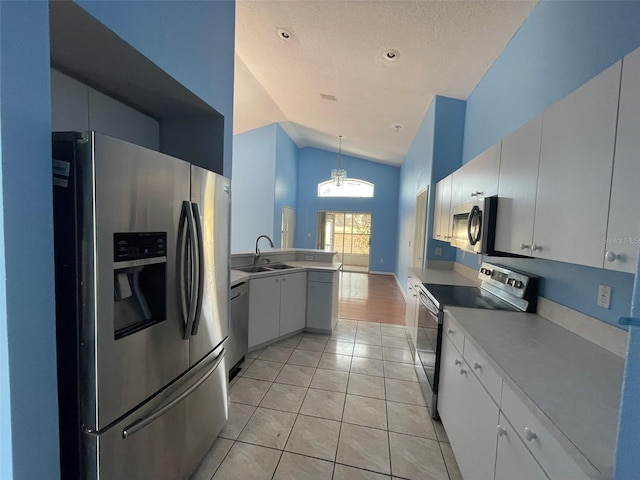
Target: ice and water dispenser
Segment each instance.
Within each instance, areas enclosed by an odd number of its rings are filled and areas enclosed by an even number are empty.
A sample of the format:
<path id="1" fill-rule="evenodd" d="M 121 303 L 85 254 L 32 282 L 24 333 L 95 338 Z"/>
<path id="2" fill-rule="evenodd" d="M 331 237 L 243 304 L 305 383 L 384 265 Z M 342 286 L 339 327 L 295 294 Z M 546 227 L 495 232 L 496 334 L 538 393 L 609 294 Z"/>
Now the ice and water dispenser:
<path id="1" fill-rule="evenodd" d="M 115 339 L 121 338 L 141 330 L 166 319 L 166 290 L 167 286 L 166 275 L 166 263 L 167 233 L 163 232 L 145 233 L 114 233 L 114 330 Z"/>

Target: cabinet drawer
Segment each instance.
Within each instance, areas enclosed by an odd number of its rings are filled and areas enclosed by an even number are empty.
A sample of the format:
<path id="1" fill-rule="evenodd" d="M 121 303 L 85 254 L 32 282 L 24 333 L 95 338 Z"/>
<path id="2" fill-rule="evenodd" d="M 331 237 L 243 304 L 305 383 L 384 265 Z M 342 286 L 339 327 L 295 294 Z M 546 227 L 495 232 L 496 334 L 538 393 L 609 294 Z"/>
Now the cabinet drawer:
<path id="1" fill-rule="evenodd" d="M 320 282 L 329 283 L 333 282 L 333 276 L 334 272 L 328 271 L 308 271 L 308 281 L 313 282 Z"/>
<path id="2" fill-rule="evenodd" d="M 444 313 L 443 329 L 444 335 L 448 337 L 452 342 L 459 352 L 463 352 L 464 344 L 464 336 L 461 329 L 455 321 L 451 315 L 451 314 L 446 311 Z"/>
<path id="3" fill-rule="evenodd" d="M 536 417 L 520 398 L 512 390 L 505 382 L 503 386 L 501 409 L 508 418 L 519 436 L 551 479 L 568 479 L 577 480 L 589 478 L 558 442 Z"/>
<path id="4" fill-rule="evenodd" d="M 469 366 L 493 399 L 499 404 L 502 390 L 502 379 L 481 353 L 478 350 L 466 337 L 464 343 L 464 351 L 463 355 Z"/>

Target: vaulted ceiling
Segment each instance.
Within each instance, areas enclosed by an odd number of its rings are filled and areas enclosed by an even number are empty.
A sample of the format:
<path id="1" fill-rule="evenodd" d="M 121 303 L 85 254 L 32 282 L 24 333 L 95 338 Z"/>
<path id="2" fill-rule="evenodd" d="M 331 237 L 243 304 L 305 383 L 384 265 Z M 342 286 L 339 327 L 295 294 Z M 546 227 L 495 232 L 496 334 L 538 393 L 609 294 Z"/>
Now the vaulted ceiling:
<path id="1" fill-rule="evenodd" d="M 345 153 L 382 163 L 400 165 L 435 94 L 466 100 L 535 5 L 536 1 L 513 1 L 339 0 L 236 0 L 236 41 L 234 133 L 240 133 L 273 123 L 279 123 L 299 147 L 311 146 L 333 151 L 337 150 L 339 135 L 343 135 L 342 149 Z"/>

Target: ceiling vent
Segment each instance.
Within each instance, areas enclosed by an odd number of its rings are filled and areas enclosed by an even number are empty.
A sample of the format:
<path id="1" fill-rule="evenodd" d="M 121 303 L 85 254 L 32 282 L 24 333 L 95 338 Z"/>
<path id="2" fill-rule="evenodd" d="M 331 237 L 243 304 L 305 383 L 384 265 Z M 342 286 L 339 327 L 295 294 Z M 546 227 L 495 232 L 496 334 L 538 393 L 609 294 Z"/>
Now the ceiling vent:
<path id="1" fill-rule="evenodd" d="M 331 101 L 337 101 L 337 100 L 336 96 L 322 93 L 320 93 L 320 95 L 321 99 Z"/>

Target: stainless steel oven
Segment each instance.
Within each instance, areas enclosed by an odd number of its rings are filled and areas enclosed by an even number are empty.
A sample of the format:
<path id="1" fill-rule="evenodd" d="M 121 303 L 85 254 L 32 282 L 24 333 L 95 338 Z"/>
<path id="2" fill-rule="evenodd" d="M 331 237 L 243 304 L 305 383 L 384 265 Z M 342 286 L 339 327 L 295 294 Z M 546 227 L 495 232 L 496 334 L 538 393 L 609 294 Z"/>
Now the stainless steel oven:
<path id="1" fill-rule="evenodd" d="M 480 287 L 423 283 L 418 289 L 419 309 L 416 354 L 414 363 L 423 394 L 433 418 L 438 420 L 438 394 L 441 347 L 442 346 L 444 309 L 449 306 L 497 310 L 506 310 L 526 312 L 536 312 L 539 278 L 497 265 L 483 262 L 478 275 L 481 282 Z"/>
<path id="2" fill-rule="evenodd" d="M 433 418 L 437 418 L 437 411 L 436 407 L 438 388 L 440 354 L 442 335 L 443 312 L 437 307 L 425 289 L 421 287 L 417 291 L 419 302 L 418 325 L 417 332 L 415 366 L 422 391 Z"/>

